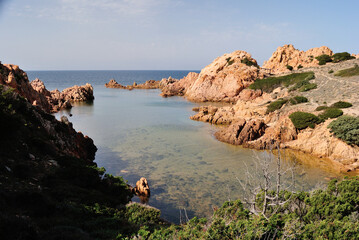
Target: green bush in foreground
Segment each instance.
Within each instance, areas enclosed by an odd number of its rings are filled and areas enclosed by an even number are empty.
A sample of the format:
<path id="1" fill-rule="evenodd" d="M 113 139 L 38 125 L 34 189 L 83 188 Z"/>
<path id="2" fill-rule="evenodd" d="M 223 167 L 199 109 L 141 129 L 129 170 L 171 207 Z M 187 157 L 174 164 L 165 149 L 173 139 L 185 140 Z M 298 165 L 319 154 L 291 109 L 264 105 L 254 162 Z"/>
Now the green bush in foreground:
<path id="1" fill-rule="evenodd" d="M 291 71 L 293 70 L 293 67 L 289 65 L 286 65 L 286 68 Z"/>
<path id="2" fill-rule="evenodd" d="M 320 118 L 324 120 L 331 118 L 336 118 L 342 115 L 343 115 L 343 111 L 337 108 L 327 108 L 323 113 L 318 116 Z"/>
<path id="3" fill-rule="evenodd" d="M 338 108 L 347 108 L 352 107 L 352 104 L 348 102 L 343 101 L 339 101 L 331 105 L 331 107 Z"/>
<path id="4" fill-rule="evenodd" d="M 319 65 L 324 65 L 328 62 L 331 62 L 332 60 L 332 59 L 329 55 L 325 54 L 315 57 L 319 62 Z"/>
<path id="5" fill-rule="evenodd" d="M 302 65 L 298 65 L 297 69 L 300 69 L 304 67 Z"/>
<path id="6" fill-rule="evenodd" d="M 355 66 L 351 68 L 345 69 L 339 71 L 334 74 L 336 76 L 345 77 L 349 77 L 359 75 L 359 67 L 356 63 Z"/>
<path id="7" fill-rule="evenodd" d="M 313 83 L 308 83 L 310 84 L 305 84 L 299 88 L 299 92 L 304 92 L 309 91 L 313 89 L 316 89 L 317 88 L 317 84 Z"/>
<path id="8" fill-rule="evenodd" d="M 262 79 L 257 79 L 254 83 L 249 86 L 249 88 L 254 90 L 259 89 L 260 89 L 265 92 L 270 92 L 276 88 L 282 86 L 288 87 L 288 86 L 304 81 L 308 81 L 315 78 L 314 72 L 305 72 L 303 73 L 295 73 L 283 76 L 277 77 L 270 77 Z"/>
<path id="9" fill-rule="evenodd" d="M 210 219 L 202 219 L 194 218 L 185 224 L 178 226 L 163 227 L 151 233 L 147 232 L 148 239 L 241 239 L 359 239 L 359 222 L 358 218 L 359 204 L 359 179 L 357 178 L 348 178 L 341 181 L 333 180 L 329 183 L 327 188 L 318 190 L 311 192 L 297 192 L 292 194 L 286 191 L 281 192 L 282 197 L 285 195 L 289 196 L 285 204 L 275 211 L 275 207 L 267 209 L 271 212 L 270 217 L 265 218 L 262 214 L 252 214 L 240 200 L 225 202 L 213 215 Z M 263 205 L 260 193 L 256 199 L 255 207 L 260 210 Z"/>
<path id="10" fill-rule="evenodd" d="M 327 72 L 330 74 L 334 72 L 334 71 L 332 69 Z"/>
<path id="11" fill-rule="evenodd" d="M 308 127 L 314 128 L 316 124 L 320 123 L 322 121 L 315 115 L 310 113 L 304 112 L 293 112 L 289 117 L 296 128 L 297 129 L 299 130 L 304 129 Z"/>
<path id="12" fill-rule="evenodd" d="M 332 133 L 338 138 L 342 140 L 351 145 L 355 145 L 359 146 L 359 118 L 350 116 L 344 115 L 335 120 L 329 124 L 328 128 L 330 128 Z"/>
<path id="13" fill-rule="evenodd" d="M 267 107 L 267 113 L 274 112 L 274 111 L 279 109 L 286 103 L 287 103 L 288 100 L 283 99 L 279 99 L 275 101 L 270 103 Z"/>

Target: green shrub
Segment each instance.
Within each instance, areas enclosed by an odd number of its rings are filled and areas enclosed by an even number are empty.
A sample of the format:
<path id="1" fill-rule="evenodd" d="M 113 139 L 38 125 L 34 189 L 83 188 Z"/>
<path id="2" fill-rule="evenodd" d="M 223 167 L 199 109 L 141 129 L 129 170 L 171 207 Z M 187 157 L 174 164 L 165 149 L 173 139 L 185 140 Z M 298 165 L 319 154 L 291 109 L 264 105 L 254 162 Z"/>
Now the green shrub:
<path id="1" fill-rule="evenodd" d="M 331 118 L 336 118 L 342 115 L 343 115 L 343 111 L 337 108 L 327 108 L 323 113 L 319 115 L 319 119 L 320 118 L 324 120 Z"/>
<path id="2" fill-rule="evenodd" d="M 327 106 L 319 106 L 314 110 L 316 111 L 320 111 L 330 108 Z"/>
<path id="3" fill-rule="evenodd" d="M 336 62 L 344 61 L 356 58 L 352 56 L 347 52 L 342 52 L 340 53 L 336 53 L 332 56 L 333 62 L 338 63 Z"/>
<path id="4" fill-rule="evenodd" d="M 343 101 L 339 101 L 331 105 L 331 107 L 336 108 L 348 108 L 353 106 L 351 103 Z"/>
<path id="5" fill-rule="evenodd" d="M 246 66 L 254 66 L 258 67 L 258 64 L 254 62 L 250 61 L 247 57 L 243 59 L 242 58 L 241 63 L 248 65 Z"/>
<path id="6" fill-rule="evenodd" d="M 313 83 L 308 83 L 310 84 L 306 84 L 299 88 L 299 92 L 305 92 L 310 90 L 315 89 L 317 88 L 317 84 Z"/>
<path id="7" fill-rule="evenodd" d="M 298 65 L 297 69 L 300 69 L 304 67 L 302 65 Z"/>
<path id="8" fill-rule="evenodd" d="M 294 125 L 298 130 L 307 128 L 308 127 L 314 128 L 316 124 L 320 123 L 321 121 L 318 117 L 313 114 L 305 112 L 293 112 L 289 117 Z"/>
<path id="9" fill-rule="evenodd" d="M 286 68 L 291 71 L 293 70 L 293 67 L 289 65 L 286 65 Z"/>
<path id="10" fill-rule="evenodd" d="M 296 105 L 296 104 L 308 102 L 308 99 L 306 97 L 300 96 L 296 96 L 290 99 L 289 100 L 292 105 Z"/>
<path id="11" fill-rule="evenodd" d="M 315 78 L 314 72 L 306 72 L 302 73 L 295 73 L 283 76 L 277 77 L 270 77 L 262 79 L 257 79 L 254 83 L 249 86 L 250 89 L 255 89 L 253 90 L 260 89 L 266 92 L 270 92 L 276 88 L 282 86 L 288 87 L 289 86 L 296 83 L 304 81 L 308 81 Z"/>
<path id="12" fill-rule="evenodd" d="M 359 146 L 359 118 L 357 117 L 348 116 L 344 115 L 335 120 L 329 124 L 328 128 L 330 128 L 332 133 L 338 138 L 342 140 L 351 145 L 355 145 Z"/>
<path id="13" fill-rule="evenodd" d="M 337 72 L 334 74 L 335 76 L 346 77 L 354 76 L 359 75 L 359 67 L 356 63 L 354 66 L 354 67 L 346 69 L 341 70 Z"/>
<path id="14" fill-rule="evenodd" d="M 319 65 L 324 65 L 328 62 L 331 62 L 332 60 L 332 59 L 329 55 L 325 54 L 315 57 L 319 62 Z"/>
<path id="15" fill-rule="evenodd" d="M 332 74 L 334 71 L 332 69 L 327 72 L 330 74 Z"/>
<path id="16" fill-rule="evenodd" d="M 267 113 L 274 112 L 274 111 L 279 109 L 288 101 L 284 99 L 279 99 L 275 101 L 270 103 L 267 107 Z"/>

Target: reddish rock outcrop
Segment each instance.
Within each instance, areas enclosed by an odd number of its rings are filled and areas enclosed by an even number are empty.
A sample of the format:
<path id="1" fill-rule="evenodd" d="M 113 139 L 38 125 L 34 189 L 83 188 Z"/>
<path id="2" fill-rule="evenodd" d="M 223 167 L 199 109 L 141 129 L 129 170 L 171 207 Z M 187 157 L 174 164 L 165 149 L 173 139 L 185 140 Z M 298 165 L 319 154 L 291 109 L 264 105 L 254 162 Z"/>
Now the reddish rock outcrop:
<path id="1" fill-rule="evenodd" d="M 45 95 L 40 94 L 33 88 L 29 82 L 27 75 L 24 71 L 19 68 L 19 66 L 10 64 L 0 64 L 1 73 L 0 76 L 0 84 L 6 85 L 14 89 L 18 93 L 25 98 L 32 104 L 41 107 L 45 112 L 50 112 L 51 107 Z"/>
<path id="2" fill-rule="evenodd" d="M 224 128 L 215 133 L 215 137 L 220 141 L 228 143 L 235 145 L 241 145 L 247 142 L 252 141 L 259 138 L 264 134 L 266 127 L 265 123 L 261 120 L 256 119 L 254 120 L 247 121 L 244 119 L 240 119 L 234 122 L 226 128 Z"/>
<path id="3" fill-rule="evenodd" d="M 250 54 L 244 51 L 235 51 L 235 52 L 221 56 L 216 59 L 202 70 L 199 74 L 191 73 L 186 77 L 163 88 L 162 96 L 170 96 L 177 95 L 184 96 L 191 101 L 204 102 L 208 101 L 219 102 L 235 102 L 239 97 L 240 92 L 254 82 L 258 78 L 262 78 L 263 76 L 258 67 L 256 60 L 252 58 Z"/>
<path id="4" fill-rule="evenodd" d="M 180 96 L 184 96 L 189 88 L 191 87 L 198 78 L 199 74 L 194 72 L 189 72 L 188 75 L 180 80 L 175 80 L 171 78 L 166 79 L 162 79 L 161 84 L 163 86 L 161 96 L 165 97 L 176 96 L 174 95 Z"/>
<path id="5" fill-rule="evenodd" d="M 139 181 L 136 182 L 136 185 L 133 189 L 132 187 L 132 192 L 135 194 L 140 198 L 142 204 L 143 203 L 148 203 L 150 196 L 150 189 L 146 178 L 142 177 L 141 177 Z"/>
<path id="6" fill-rule="evenodd" d="M 1 73 L 0 76 L 0 84 L 6 85 L 14 89 L 18 93 L 25 98 L 32 104 L 41 108 L 47 112 L 56 112 L 61 109 L 72 108 L 71 102 L 87 101 L 91 101 L 94 99 L 93 92 L 93 87 L 89 84 L 81 86 L 76 86 L 68 88 L 60 92 L 58 90 L 48 91 L 42 81 L 38 79 L 33 80 L 30 84 L 26 73 L 20 69 L 17 65 L 6 64 L 2 65 L 0 64 Z"/>
<path id="7" fill-rule="evenodd" d="M 308 50 L 304 52 L 294 48 L 295 47 L 291 44 L 287 45 L 280 47 L 275 51 L 272 55 L 268 61 L 264 62 L 262 68 L 270 69 L 272 74 L 276 74 L 284 72 L 291 72 L 287 69 L 287 65 L 293 66 L 293 69 L 298 69 L 298 66 L 307 67 L 318 66 L 319 61 L 315 59 L 315 57 L 325 54 L 330 56 L 334 54 L 328 47 L 324 46 L 317 48 L 313 48 Z"/>

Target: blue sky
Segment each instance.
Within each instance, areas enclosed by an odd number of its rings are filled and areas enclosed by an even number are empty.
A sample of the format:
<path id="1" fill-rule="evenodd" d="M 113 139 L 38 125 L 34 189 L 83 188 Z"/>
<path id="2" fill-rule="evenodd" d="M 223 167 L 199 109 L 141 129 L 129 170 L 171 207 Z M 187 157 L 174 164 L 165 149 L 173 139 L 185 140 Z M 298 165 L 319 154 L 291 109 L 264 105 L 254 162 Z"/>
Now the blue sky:
<path id="1" fill-rule="evenodd" d="M 218 56 L 236 50 L 246 50 L 261 64 L 271 56 L 278 46 L 291 43 L 300 50 L 306 50 L 313 47 L 328 46 L 335 52 L 347 51 L 351 53 L 359 53 L 359 35 L 358 18 L 359 0 L 323 0 L 281 1 L 201 0 L 38 0 L 0 0 L 0 60 L 4 63 L 14 63 L 26 70 L 124 70 L 201 69 Z"/>

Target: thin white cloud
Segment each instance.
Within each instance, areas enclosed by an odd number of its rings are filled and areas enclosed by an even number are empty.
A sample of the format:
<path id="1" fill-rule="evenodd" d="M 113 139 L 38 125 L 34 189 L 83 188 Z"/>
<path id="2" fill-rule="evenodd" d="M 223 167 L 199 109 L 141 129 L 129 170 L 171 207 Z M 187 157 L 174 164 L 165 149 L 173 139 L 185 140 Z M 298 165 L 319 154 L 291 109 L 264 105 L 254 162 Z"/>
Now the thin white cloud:
<path id="1" fill-rule="evenodd" d="M 173 3 L 168 0 L 58 0 L 53 2 L 49 1 L 40 1 L 44 4 L 39 4 L 38 7 L 32 7 L 28 5 L 24 6 L 15 6 L 11 9 L 16 9 L 16 13 L 14 10 L 14 15 L 21 16 L 35 16 L 39 18 L 52 18 L 63 21 L 68 21 L 82 23 L 86 23 L 96 21 L 115 21 L 113 20 L 129 17 L 149 17 L 158 14 L 158 9 Z"/>

